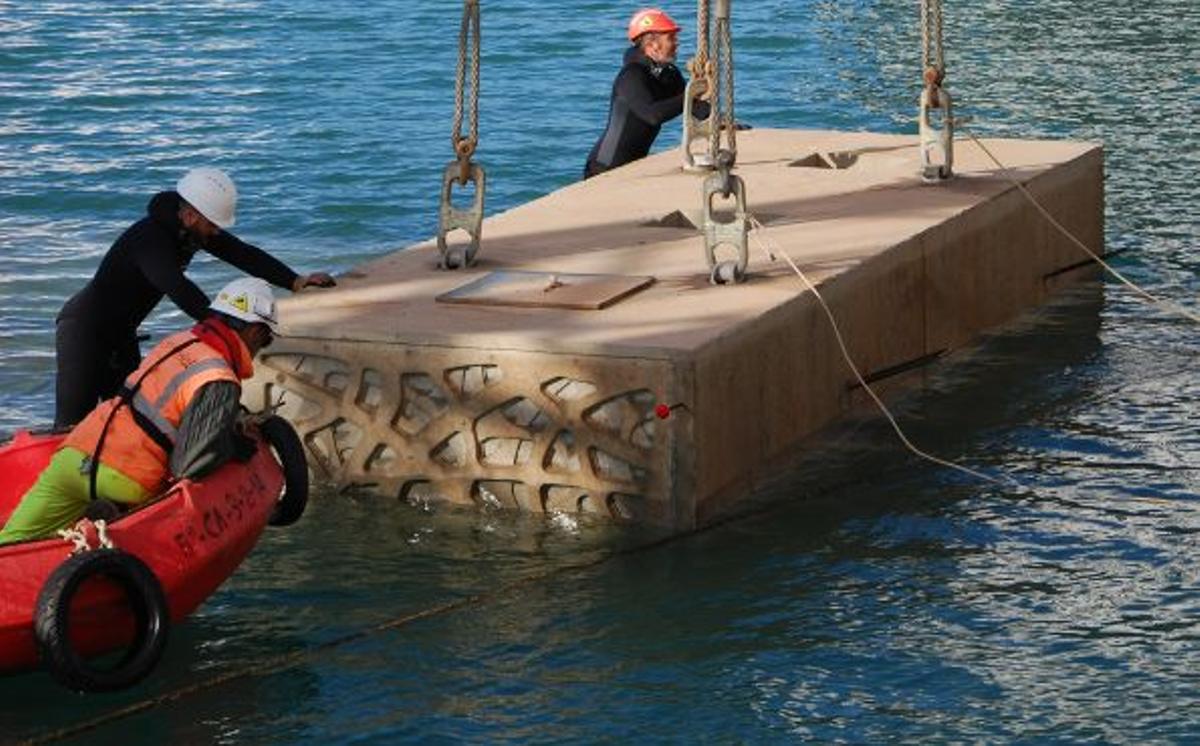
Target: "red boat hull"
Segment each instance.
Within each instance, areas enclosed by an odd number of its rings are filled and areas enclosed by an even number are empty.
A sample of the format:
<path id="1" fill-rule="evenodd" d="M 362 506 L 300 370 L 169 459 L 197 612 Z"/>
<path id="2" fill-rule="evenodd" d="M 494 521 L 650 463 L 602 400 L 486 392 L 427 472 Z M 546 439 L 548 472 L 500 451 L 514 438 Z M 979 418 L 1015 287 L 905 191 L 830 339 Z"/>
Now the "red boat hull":
<path id="1" fill-rule="evenodd" d="M 158 498 L 109 524 L 107 534 L 116 548 L 140 558 L 150 569 L 162 585 L 172 622 L 178 622 L 193 611 L 232 574 L 255 545 L 271 515 L 284 484 L 283 471 L 268 447 L 260 447 L 249 463 L 229 463 L 204 480 L 177 482 Z M 61 538 L 0 546 L 0 673 L 28 670 L 38 666 L 33 617 L 38 596 L 49 575 L 69 556 L 74 546 Z M 70 624 L 72 645 L 83 655 L 93 655 L 125 647 L 134 639 L 134 621 L 123 593 L 116 585 L 98 578 L 83 587 L 71 609 Z M 0 525 L 6 520 L 62 440 L 62 436 L 19 434 L 0 451 Z"/>

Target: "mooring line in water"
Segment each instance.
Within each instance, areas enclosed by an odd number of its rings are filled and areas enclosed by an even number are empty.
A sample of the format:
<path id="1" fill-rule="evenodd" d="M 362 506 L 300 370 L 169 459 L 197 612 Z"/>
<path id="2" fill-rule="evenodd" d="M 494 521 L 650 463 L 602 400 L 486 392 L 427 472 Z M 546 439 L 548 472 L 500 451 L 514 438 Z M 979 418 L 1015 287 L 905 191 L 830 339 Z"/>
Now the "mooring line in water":
<path id="1" fill-rule="evenodd" d="M 901 442 L 908 450 L 923 459 L 991 483 L 1022 488 L 1022 484 L 1010 475 L 1001 471 L 1001 479 L 925 452 L 911 442 L 891 412 L 867 381 L 852 358 L 835 317 L 822 295 L 785 250 L 773 249 L 767 245 L 766 227 L 755 215 L 750 214 L 748 218 L 755 231 L 750 235 L 772 263 L 781 256 L 814 296 L 828 320 L 845 362 L 859 383 L 886 418 Z"/>
<path id="2" fill-rule="evenodd" d="M 494 602 L 530 585 L 598 567 L 611 560 L 651 550 L 767 512 L 779 506 L 766 507 L 732 515 L 699 528 L 610 553 L 589 561 L 558 567 L 515 580 L 491 591 L 437 604 L 300 650 L 274 656 L 251 666 L 236 668 L 202 681 L 134 703 L 89 720 L 20 742 L 31 745 L 50 743 L 85 734 L 110 724 L 184 699 L 236 680 L 279 673 L 318 655 L 382 633 L 399 629 L 419 621 Z M 822 295 L 786 252 L 772 249 L 765 244 L 766 228 L 754 215 L 748 217 L 755 231 L 752 236 L 772 262 L 780 255 L 814 295 L 830 323 L 843 358 L 860 384 L 883 414 L 904 446 L 920 458 L 991 483 L 1026 488 L 1014 478 L 1003 472 L 1000 479 L 925 452 L 911 442 L 887 407 L 866 380 L 853 360 L 834 316 Z M 1200 317 L 1178 304 L 1157 297 L 1128 279 L 1082 242 L 1051 215 L 974 134 L 962 127 L 961 122 L 956 124 L 997 165 L 1003 176 L 1024 195 L 1046 220 L 1110 274 L 1147 301 L 1199 323 Z M 1162 499 L 1133 498 L 1140 501 L 1174 504 Z"/>
<path id="3" fill-rule="evenodd" d="M 1170 300 L 1160 298 L 1130 280 L 1074 235 L 1047 210 L 1012 173 L 1011 169 L 998 159 L 977 136 L 963 125 L 962 120 L 958 120 L 954 125 L 967 135 L 999 169 L 1004 178 L 1017 188 L 1020 192 L 1050 224 L 1079 248 L 1094 262 L 1140 297 L 1164 310 L 1184 317 L 1200 325 L 1200 316 L 1180 304 Z"/>
<path id="4" fill-rule="evenodd" d="M 254 664 L 233 669 L 200 682 L 164 693 L 123 707 L 86 721 L 16 743 L 31 746 L 56 742 L 95 731 L 102 727 L 209 690 L 235 680 L 278 673 L 326 652 L 382 633 L 399 629 L 415 622 L 498 601 L 530 585 L 598 567 L 612 560 L 652 550 L 777 509 L 781 505 L 766 505 L 728 516 L 688 531 L 661 537 L 635 546 L 613 551 L 588 561 L 565 565 L 529 575 L 500 586 L 494 590 L 436 604 L 297 651 L 276 655 Z"/>

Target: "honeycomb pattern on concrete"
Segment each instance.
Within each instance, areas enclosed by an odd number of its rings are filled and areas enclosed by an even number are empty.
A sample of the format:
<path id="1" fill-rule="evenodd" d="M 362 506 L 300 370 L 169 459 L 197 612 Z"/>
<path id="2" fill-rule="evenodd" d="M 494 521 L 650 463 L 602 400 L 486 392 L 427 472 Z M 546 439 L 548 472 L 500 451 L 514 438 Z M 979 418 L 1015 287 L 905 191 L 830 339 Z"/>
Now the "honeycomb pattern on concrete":
<path id="1" fill-rule="evenodd" d="M 326 346 L 319 352 L 300 349 L 272 351 L 257 361 L 259 371 L 251 386 L 266 404 L 293 423 L 306 446 L 314 476 L 345 491 L 364 490 L 394 495 L 414 503 L 442 501 L 533 512 L 593 513 L 629 521 L 642 519 L 646 500 L 666 493 L 665 429 L 653 411 L 658 400 L 650 386 L 628 381 L 630 374 L 593 376 L 604 381 L 530 371 L 528 366 L 487 363 L 455 364 L 455 355 L 420 355 L 421 369 L 395 366 L 395 359 L 382 361 L 350 345 L 343 356 Z"/>

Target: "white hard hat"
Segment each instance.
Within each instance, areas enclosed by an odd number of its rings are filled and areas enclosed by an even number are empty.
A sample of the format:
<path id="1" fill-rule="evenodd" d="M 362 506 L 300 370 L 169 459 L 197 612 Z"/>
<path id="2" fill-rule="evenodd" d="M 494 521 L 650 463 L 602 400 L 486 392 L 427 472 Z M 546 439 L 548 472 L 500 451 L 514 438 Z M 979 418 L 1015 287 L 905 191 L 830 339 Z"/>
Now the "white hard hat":
<path id="1" fill-rule="evenodd" d="M 235 212 L 237 200 L 237 190 L 231 178 L 222 170 L 211 167 L 200 167 L 188 171 L 176 184 L 176 192 L 206 218 L 222 229 L 232 227 L 235 223 Z"/>
<path id="2" fill-rule="evenodd" d="M 277 328 L 276 304 L 270 285 L 264 280 L 257 278 L 240 278 L 229 283 L 220 291 L 210 306 L 211 310 L 251 323 L 266 323 L 274 332 Z"/>

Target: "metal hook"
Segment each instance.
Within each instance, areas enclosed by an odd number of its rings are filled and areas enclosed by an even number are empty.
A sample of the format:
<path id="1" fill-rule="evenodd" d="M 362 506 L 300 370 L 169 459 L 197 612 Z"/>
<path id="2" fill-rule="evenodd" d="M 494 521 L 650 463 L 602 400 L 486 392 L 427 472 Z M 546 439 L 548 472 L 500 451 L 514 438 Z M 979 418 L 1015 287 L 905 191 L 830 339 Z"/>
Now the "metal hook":
<path id="1" fill-rule="evenodd" d="M 486 179 L 484 169 L 476 163 L 465 161 L 455 160 L 447 164 L 443 175 L 437 241 L 439 253 L 439 267 L 443 269 L 456 269 L 466 267 L 472 264 L 480 248 Z M 474 182 L 475 190 L 473 203 L 469 209 L 459 209 L 453 206 L 451 199 L 451 191 L 455 183 L 465 186 Z M 457 228 L 469 233 L 470 241 L 466 249 L 449 250 L 447 243 L 447 235 Z"/>
<path id="2" fill-rule="evenodd" d="M 737 284 L 745 279 L 748 262 L 748 217 L 744 181 L 738 176 L 726 171 L 711 174 L 704 182 L 703 207 L 703 223 L 706 259 L 710 270 L 710 281 L 716 284 Z M 727 222 L 718 222 L 713 215 L 713 201 L 717 194 L 727 197 L 732 194 L 736 201 L 733 219 Z M 737 254 L 733 261 L 717 261 L 716 250 L 723 246 L 731 246 Z"/>
<path id="3" fill-rule="evenodd" d="M 694 141 L 703 140 L 706 144 L 711 135 L 711 129 L 714 113 L 711 107 L 709 117 L 702 119 L 695 117 L 693 112 L 694 104 L 694 97 L 693 92 L 696 79 L 694 78 L 688 81 L 684 94 L 683 127 L 683 134 L 681 140 L 681 147 L 684 165 L 684 170 L 694 172 L 710 170 L 714 165 L 706 153 L 693 153 L 691 147 Z"/>
<path id="4" fill-rule="evenodd" d="M 920 102 L 919 123 L 920 154 L 922 171 L 921 178 L 927 183 L 935 183 L 949 179 L 953 176 L 953 128 L 954 124 L 951 95 L 936 82 L 926 86 L 922 91 Z M 932 120 L 934 110 L 940 110 L 941 127 L 936 127 Z"/>

